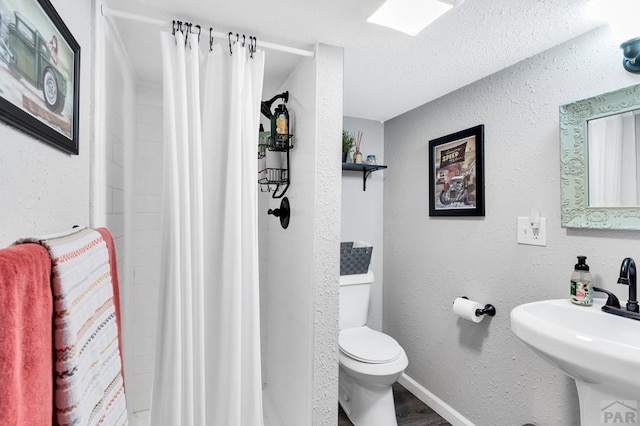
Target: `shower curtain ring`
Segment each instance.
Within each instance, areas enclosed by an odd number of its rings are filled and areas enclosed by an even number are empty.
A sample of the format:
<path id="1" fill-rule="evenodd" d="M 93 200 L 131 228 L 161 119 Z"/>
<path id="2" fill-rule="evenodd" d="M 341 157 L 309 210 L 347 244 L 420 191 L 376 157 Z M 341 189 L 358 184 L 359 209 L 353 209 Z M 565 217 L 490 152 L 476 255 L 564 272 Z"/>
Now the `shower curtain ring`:
<path id="1" fill-rule="evenodd" d="M 230 55 L 234 54 L 233 53 L 232 48 L 231 36 L 232 38 L 232 32 L 229 32 L 228 35 L 229 47 Z"/>
<path id="2" fill-rule="evenodd" d="M 214 41 L 213 34 L 213 29 L 214 28 L 210 27 L 209 31 L 210 33 L 209 40 L 210 46 L 210 50 L 208 51 L 212 52 L 213 48 L 213 39 Z"/>
<path id="3" fill-rule="evenodd" d="M 244 33 L 242 37 L 243 37 L 242 47 L 245 47 L 246 41 L 246 37 Z"/>
<path id="4" fill-rule="evenodd" d="M 176 22 L 174 19 L 172 22 L 172 35 L 175 36 L 176 28 Z"/>
<path id="5" fill-rule="evenodd" d="M 256 51 L 256 47 L 257 41 L 256 37 L 252 36 L 250 36 L 249 41 L 249 48 L 250 58 L 253 58 L 253 55 Z"/>
<path id="6" fill-rule="evenodd" d="M 192 25 L 191 23 L 186 23 L 185 21 L 185 48 L 188 44 L 190 48 L 191 46 L 190 37 Z"/>
<path id="7" fill-rule="evenodd" d="M 200 40 L 200 37 L 202 30 L 200 25 L 198 24 L 194 26 L 198 29 L 198 44 Z"/>

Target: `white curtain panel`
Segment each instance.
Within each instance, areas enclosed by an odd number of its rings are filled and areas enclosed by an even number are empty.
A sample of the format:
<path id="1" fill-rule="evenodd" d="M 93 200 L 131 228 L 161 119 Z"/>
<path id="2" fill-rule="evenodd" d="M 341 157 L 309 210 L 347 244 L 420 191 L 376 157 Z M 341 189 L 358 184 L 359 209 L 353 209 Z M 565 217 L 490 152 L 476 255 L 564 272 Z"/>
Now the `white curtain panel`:
<path id="1" fill-rule="evenodd" d="M 257 185 L 257 152 L 260 106 L 264 66 L 264 52 L 256 52 L 251 59 L 247 49 L 236 43 L 230 56 L 228 46 L 214 45 L 212 51 L 199 52 L 197 35 L 191 35 L 186 43 L 181 31 L 174 35 L 161 33 L 163 58 L 165 147 L 163 205 L 163 262 L 150 425 L 234 425 L 259 426 L 263 424 L 262 407 L 259 319 Z"/>
<path id="2" fill-rule="evenodd" d="M 622 119 L 619 115 L 588 121 L 588 145 L 589 207 L 615 207 L 621 205 L 622 180 L 620 171 L 622 156 Z"/>

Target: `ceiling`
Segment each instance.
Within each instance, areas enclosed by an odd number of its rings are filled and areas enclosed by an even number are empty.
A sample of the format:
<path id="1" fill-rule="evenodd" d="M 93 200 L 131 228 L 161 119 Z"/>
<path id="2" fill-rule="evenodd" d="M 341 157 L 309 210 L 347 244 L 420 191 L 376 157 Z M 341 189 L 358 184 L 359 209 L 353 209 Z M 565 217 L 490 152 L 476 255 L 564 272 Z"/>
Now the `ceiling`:
<path id="1" fill-rule="evenodd" d="M 169 21 L 176 19 L 190 22 L 224 32 L 232 31 L 256 36 L 260 40 L 311 50 L 317 42 L 344 47 L 344 115 L 380 121 L 387 120 L 578 36 L 603 24 L 603 20 L 591 17 L 588 10 L 590 0 L 466 0 L 414 37 L 383 27 L 367 23 L 367 19 L 385 0 L 107 0 L 110 8 Z M 161 82 L 161 71 L 159 40 L 151 35 L 158 27 L 114 17 L 138 78 L 145 81 Z M 276 88 L 302 58 L 268 49 L 266 56 L 265 89 Z"/>

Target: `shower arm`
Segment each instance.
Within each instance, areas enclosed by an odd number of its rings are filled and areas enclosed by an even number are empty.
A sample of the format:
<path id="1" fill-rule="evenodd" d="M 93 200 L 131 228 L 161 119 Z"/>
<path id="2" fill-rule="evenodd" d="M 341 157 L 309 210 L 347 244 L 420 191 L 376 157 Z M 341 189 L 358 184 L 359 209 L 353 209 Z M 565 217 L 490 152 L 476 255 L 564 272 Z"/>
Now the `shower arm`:
<path id="1" fill-rule="evenodd" d="M 274 102 L 278 99 L 282 99 L 286 103 L 288 102 L 289 94 L 290 93 L 287 91 L 280 94 L 276 95 L 268 101 L 261 101 L 261 112 L 267 119 L 271 119 L 273 115 L 271 111 L 271 107 Z"/>

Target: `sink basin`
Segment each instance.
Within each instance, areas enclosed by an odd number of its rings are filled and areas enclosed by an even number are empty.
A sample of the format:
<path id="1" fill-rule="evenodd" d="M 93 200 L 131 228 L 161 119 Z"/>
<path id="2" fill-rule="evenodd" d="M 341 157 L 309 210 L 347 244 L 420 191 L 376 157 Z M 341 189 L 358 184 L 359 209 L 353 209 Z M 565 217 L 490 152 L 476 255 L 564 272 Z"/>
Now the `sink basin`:
<path id="1" fill-rule="evenodd" d="M 606 313 L 600 311 L 606 299 L 595 299 L 592 307 L 574 305 L 568 299 L 559 299 L 527 303 L 514 308 L 511 313 L 511 326 L 514 333 L 540 356 L 562 370 L 566 374 L 575 379 L 580 400 L 581 425 L 600 425 L 603 410 L 611 410 L 611 402 L 620 401 L 619 407 L 638 407 L 638 398 L 640 394 L 640 322 Z"/>

